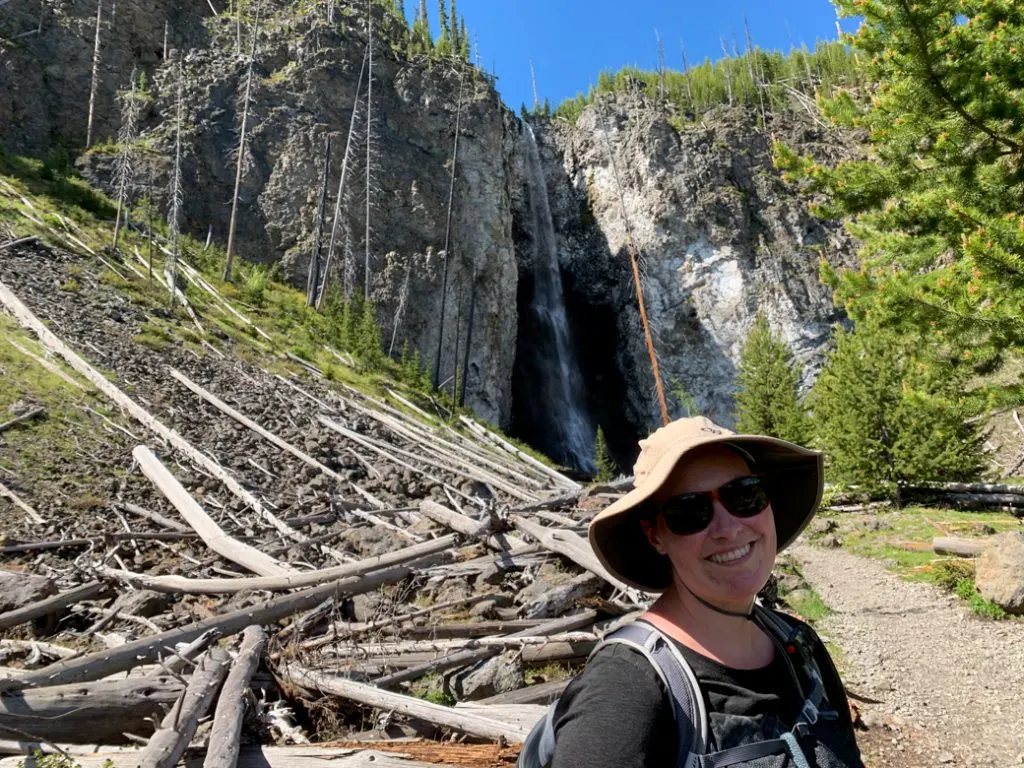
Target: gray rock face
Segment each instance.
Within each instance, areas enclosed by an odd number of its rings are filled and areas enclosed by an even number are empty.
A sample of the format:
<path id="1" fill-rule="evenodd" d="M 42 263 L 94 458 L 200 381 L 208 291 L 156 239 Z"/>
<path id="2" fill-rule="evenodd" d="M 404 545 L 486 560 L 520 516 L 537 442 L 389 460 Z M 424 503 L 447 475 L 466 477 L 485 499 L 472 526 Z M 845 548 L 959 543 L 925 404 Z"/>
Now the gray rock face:
<path id="1" fill-rule="evenodd" d="M 770 133 L 791 145 L 831 160 L 853 143 L 849 136 L 833 135 L 790 119 L 776 119 L 767 132 L 758 128 L 755 115 L 737 110 L 708 114 L 700 124 L 678 131 L 665 110 L 639 97 L 613 96 L 587 108 L 572 129 L 555 124 L 545 133 L 551 165 L 550 185 L 557 228 L 564 236 L 563 269 L 570 273 L 578 318 L 585 319 L 577 334 L 584 348 L 602 345 L 606 366 L 623 378 L 624 402 L 604 404 L 605 417 L 611 408 L 623 410 L 627 422 L 640 432 L 659 422 L 649 355 L 644 344 L 628 254 L 629 232 L 639 255 L 648 312 L 673 416 L 685 415 L 688 406 L 728 425 L 732 419 L 732 394 L 740 348 L 758 312 L 763 312 L 805 365 L 810 378 L 817 370 L 832 324 L 841 319 L 818 275 L 819 258 L 847 264 L 853 251 L 842 232 L 825 227 L 807 213 L 807 200 L 783 181 L 771 161 Z M 602 312 L 610 318 L 603 333 L 585 320 Z"/>
<path id="2" fill-rule="evenodd" d="M 975 582 L 982 596 L 994 602 L 1012 614 L 1024 614 L 1024 533 L 1016 532 L 1008 532 L 993 537 L 977 560 Z"/>

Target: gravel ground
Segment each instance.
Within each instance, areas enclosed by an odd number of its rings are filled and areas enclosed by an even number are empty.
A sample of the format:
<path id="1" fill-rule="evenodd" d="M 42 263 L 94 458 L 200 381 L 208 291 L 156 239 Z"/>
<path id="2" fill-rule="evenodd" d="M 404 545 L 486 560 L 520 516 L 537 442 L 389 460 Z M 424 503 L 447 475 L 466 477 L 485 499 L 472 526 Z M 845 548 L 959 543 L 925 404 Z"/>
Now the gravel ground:
<path id="1" fill-rule="evenodd" d="M 886 571 L 882 564 L 839 550 L 820 550 L 802 542 L 791 550 L 806 577 L 833 610 L 820 629 L 840 650 L 844 679 L 870 730 L 860 739 L 868 765 L 908 768 L 941 764 L 1008 767 L 1024 765 L 1024 621 L 996 622 L 975 617 L 954 598 L 929 585 L 906 582 Z M 859 696 L 878 703 L 861 703 Z"/>

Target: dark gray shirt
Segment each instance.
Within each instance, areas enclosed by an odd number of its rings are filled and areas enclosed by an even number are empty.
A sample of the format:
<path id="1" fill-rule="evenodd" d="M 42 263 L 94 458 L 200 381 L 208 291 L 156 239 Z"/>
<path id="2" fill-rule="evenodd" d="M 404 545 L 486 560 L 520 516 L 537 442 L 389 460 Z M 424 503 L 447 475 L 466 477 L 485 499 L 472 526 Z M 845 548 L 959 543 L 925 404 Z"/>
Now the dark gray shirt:
<path id="1" fill-rule="evenodd" d="M 589 662 L 584 672 L 568 686 L 557 707 L 555 717 L 556 747 L 551 768 L 669 768 L 675 765 L 678 749 L 678 733 L 668 696 L 655 670 L 641 654 L 627 646 L 612 644 L 601 649 Z M 720 664 L 677 643 L 696 675 L 708 709 L 711 733 L 709 751 L 724 749 L 754 740 L 772 739 L 791 728 L 804 702 L 785 660 L 779 654 L 766 668 L 738 671 Z M 835 668 L 819 640 L 814 652 L 826 684 L 826 695 L 840 716 L 841 726 L 852 734 L 847 701 Z"/>

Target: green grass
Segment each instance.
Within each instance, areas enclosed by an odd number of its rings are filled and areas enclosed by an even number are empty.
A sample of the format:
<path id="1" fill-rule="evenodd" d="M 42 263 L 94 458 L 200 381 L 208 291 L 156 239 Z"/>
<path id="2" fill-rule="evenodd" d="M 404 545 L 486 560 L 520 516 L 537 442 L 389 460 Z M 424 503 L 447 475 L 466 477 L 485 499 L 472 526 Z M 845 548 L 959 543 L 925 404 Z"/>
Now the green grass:
<path id="1" fill-rule="evenodd" d="M 973 562 L 939 555 L 932 550 L 932 539 L 941 536 L 972 538 L 987 536 L 992 531 L 1000 532 L 1020 529 L 1019 521 L 1003 513 L 978 513 L 915 506 L 861 517 L 823 511 L 821 515 L 843 521 L 842 527 L 838 533 L 847 551 L 883 562 L 889 569 L 907 580 L 934 584 L 962 598 L 974 613 L 992 619 L 1006 618 L 1007 614 L 998 606 L 982 597 L 975 588 Z M 813 543 L 819 536 L 811 535 Z"/>

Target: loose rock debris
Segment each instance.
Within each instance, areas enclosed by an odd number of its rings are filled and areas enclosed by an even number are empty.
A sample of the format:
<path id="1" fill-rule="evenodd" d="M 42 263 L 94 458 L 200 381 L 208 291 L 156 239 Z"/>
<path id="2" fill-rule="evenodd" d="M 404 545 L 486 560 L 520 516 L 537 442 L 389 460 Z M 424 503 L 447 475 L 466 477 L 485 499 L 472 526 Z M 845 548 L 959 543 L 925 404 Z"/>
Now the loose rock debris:
<path id="1" fill-rule="evenodd" d="M 200 354 L 178 343 L 154 348 L 135 341 L 150 314 L 98 279 L 71 299 L 54 293 L 71 272 L 95 269 L 72 255 L 29 242 L 8 248 L 0 265 L 0 304 L 28 333 L 15 343 L 38 345 L 32 356 L 52 355 L 71 382 L 67 397 L 85 421 L 69 424 L 68 434 L 80 448 L 62 463 L 67 483 L 6 454 L 9 491 L 37 513 L 0 501 L 3 567 L 42 580 L 0 615 L 0 751 L 25 754 L 37 749 L 78 752 L 98 746 L 118 765 L 172 766 L 183 756 L 217 767 L 266 760 L 272 765 L 314 764 L 327 749 L 284 745 L 339 736 L 440 736 L 515 745 L 566 681 L 543 678 L 554 662 L 582 661 L 607 630 L 642 606 L 648 597 L 618 582 L 597 562 L 583 534 L 587 520 L 621 491 L 607 486 L 584 506 L 578 483 L 530 457 L 466 416 L 453 424 L 432 417 L 398 391 L 375 397 L 304 373 L 265 371 L 266 358 L 244 363 L 222 339 L 216 354 Z M 334 748 L 343 765 L 418 765 L 380 752 Z M 525 687 L 523 669 L 533 669 L 535 686 Z"/>

